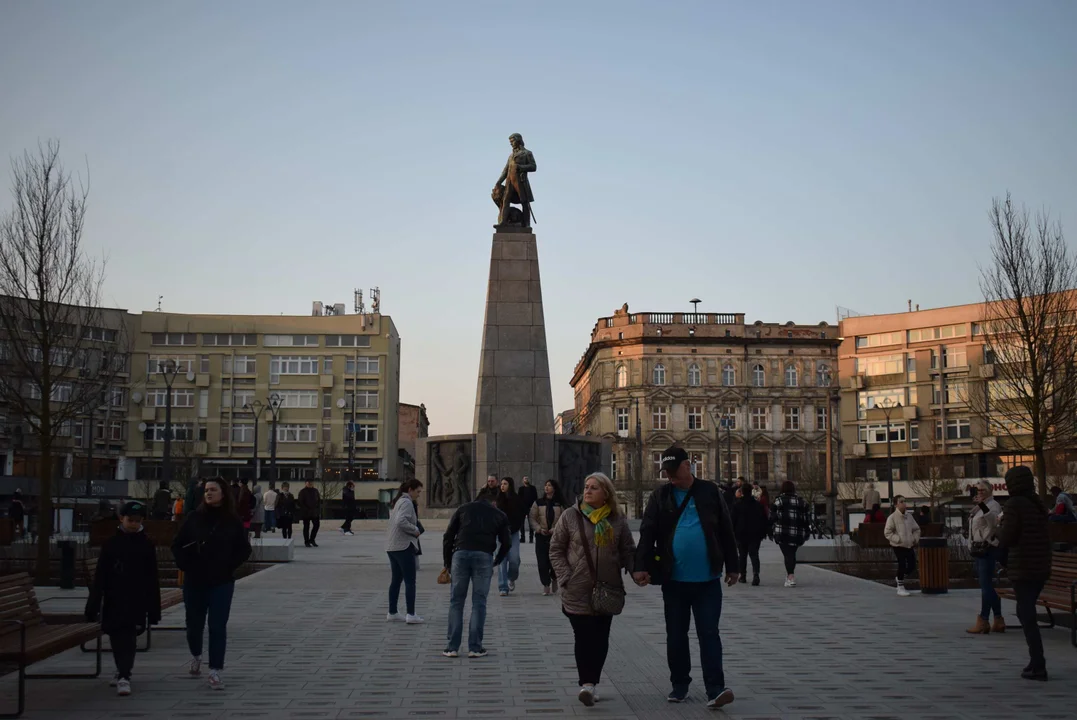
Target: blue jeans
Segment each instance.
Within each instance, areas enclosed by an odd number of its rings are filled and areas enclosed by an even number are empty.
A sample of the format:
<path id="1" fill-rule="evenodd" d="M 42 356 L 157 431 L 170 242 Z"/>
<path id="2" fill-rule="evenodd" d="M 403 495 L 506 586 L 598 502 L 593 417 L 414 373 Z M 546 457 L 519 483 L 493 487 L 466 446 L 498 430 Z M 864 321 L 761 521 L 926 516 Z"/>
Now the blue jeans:
<path id="1" fill-rule="evenodd" d="M 493 572 L 493 555 L 485 552 L 460 550 L 453 553 L 451 571 L 451 595 L 448 620 L 447 650 L 458 651 L 461 643 L 463 624 L 463 611 L 468 591 L 469 581 L 472 586 L 472 610 L 470 618 L 468 641 L 468 650 L 474 652 L 481 651 L 486 613 L 487 599 Z"/>
<path id="2" fill-rule="evenodd" d="M 981 592 L 981 607 L 980 616 L 985 620 L 989 620 L 992 612 L 996 618 L 1002 618 L 1001 601 L 994 587 L 994 578 L 998 552 L 997 548 L 990 548 L 984 557 L 974 559 Z"/>
<path id="3" fill-rule="evenodd" d="M 687 689 L 691 682 L 691 660 L 688 633 L 691 618 L 694 614 L 697 636 L 699 641 L 704 682 L 708 698 L 714 698 L 726 688 L 722 660 L 722 646 L 719 629 L 723 595 L 720 578 L 706 582 L 687 582 L 667 581 L 662 585 L 667 641 L 667 660 L 670 671 L 670 680 L 674 689 Z"/>
<path id="4" fill-rule="evenodd" d="M 389 614 L 397 614 L 399 594 L 401 582 L 405 584 L 405 597 L 407 613 L 411 615 L 415 615 L 416 583 L 416 557 L 414 548 L 410 546 L 405 550 L 387 552 L 391 567 L 391 580 L 389 590 Z"/>
<path id="5" fill-rule="evenodd" d="M 264 530 L 268 532 L 275 529 L 275 509 L 265 509 Z"/>
<path id="6" fill-rule="evenodd" d="M 185 606 L 187 643 L 192 656 L 201 656 L 203 649 L 203 635 L 208 614 L 209 630 L 209 669 L 214 670 L 223 670 L 227 639 L 227 627 L 234 591 L 234 581 L 219 585 L 193 585 L 186 582 L 183 588 L 183 595 Z"/>
<path id="7" fill-rule="evenodd" d="M 509 580 L 514 582 L 519 578 L 520 558 L 520 538 L 518 534 L 511 534 L 511 544 L 509 552 L 499 567 L 498 580 L 500 592 L 509 592 Z"/>

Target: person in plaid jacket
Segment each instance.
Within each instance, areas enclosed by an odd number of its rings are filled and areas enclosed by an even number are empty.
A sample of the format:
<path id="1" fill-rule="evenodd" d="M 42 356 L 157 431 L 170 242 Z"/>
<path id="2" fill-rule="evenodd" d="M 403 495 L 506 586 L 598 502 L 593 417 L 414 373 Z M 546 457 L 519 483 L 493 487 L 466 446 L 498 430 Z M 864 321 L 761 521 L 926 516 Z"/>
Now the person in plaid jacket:
<path id="1" fill-rule="evenodd" d="M 771 518 L 774 540 L 779 546 L 784 557 L 787 576 L 784 586 L 788 588 L 797 586 L 794 575 L 797 549 L 809 538 L 810 526 L 810 510 L 806 501 L 796 494 L 794 482 L 786 480 L 782 485 L 781 494 L 772 505 Z"/>

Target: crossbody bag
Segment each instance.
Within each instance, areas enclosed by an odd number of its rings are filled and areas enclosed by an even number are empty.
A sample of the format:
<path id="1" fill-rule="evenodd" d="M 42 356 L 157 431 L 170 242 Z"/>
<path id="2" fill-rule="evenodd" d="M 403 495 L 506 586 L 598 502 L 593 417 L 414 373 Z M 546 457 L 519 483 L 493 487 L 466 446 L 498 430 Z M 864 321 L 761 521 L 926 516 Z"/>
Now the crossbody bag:
<path id="1" fill-rule="evenodd" d="M 593 585 L 590 598 L 590 606 L 595 613 L 601 615 L 617 615 L 622 612 L 625 602 L 625 592 L 623 588 L 612 585 L 599 580 L 596 567 L 599 549 L 596 542 L 595 547 L 595 557 L 592 561 L 589 549 L 582 512 L 578 512 L 577 519 L 582 541 L 584 545 L 584 553 L 593 581 Z"/>
<path id="2" fill-rule="evenodd" d="M 656 542 L 655 550 L 650 559 L 648 557 L 646 570 L 650 578 L 649 584 L 654 585 L 661 585 L 666 578 L 659 547 Z M 672 532 L 675 532 L 680 518 L 685 510 L 687 505 L 691 499 L 695 488 L 695 482 L 688 491 L 675 513 L 672 520 Z"/>

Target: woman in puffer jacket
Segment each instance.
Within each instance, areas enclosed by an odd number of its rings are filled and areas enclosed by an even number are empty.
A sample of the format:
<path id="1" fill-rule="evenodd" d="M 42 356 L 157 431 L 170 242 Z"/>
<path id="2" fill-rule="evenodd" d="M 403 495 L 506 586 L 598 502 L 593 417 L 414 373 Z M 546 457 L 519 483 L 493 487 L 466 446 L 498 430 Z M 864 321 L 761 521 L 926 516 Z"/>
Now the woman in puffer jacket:
<path id="1" fill-rule="evenodd" d="M 599 700 L 596 688 L 608 653 L 612 614 L 597 614 L 591 603 L 591 596 L 596 580 L 623 592 L 622 570 L 633 571 L 636 546 L 626 520 L 619 510 L 613 483 L 603 473 L 594 473 L 586 478 L 582 503 L 565 510 L 554 528 L 550 549 L 550 561 L 561 588 L 563 611 L 572 625 L 575 638 L 575 652 L 580 690 L 578 697 L 583 704 L 590 707 Z"/>
<path id="2" fill-rule="evenodd" d="M 1006 628 L 1001 609 L 1001 601 L 994 587 L 995 570 L 999 555 L 997 531 L 1002 508 L 992 497 L 993 493 L 991 484 L 985 480 L 980 480 L 976 485 L 975 505 L 970 517 L 969 535 L 970 547 L 974 553 L 974 562 L 981 591 L 981 610 L 974 625 L 966 630 L 971 634 L 1003 633 Z M 990 615 L 994 612 L 994 623 L 989 625 Z"/>
<path id="3" fill-rule="evenodd" d="M 897 595 L 904 597 L 909 595 L 904 585 L 904 580 L 907 575 L 911 575 L 916 569 L 916 554 L 914 549 L 920 538 L 921 529 L 911 513 L 907 512 L 906 498 L 898 495 L 895 499 L 895 509 L 888 518 L 884 530 L 884 535 L 894 551 L 897 562 Z"/>

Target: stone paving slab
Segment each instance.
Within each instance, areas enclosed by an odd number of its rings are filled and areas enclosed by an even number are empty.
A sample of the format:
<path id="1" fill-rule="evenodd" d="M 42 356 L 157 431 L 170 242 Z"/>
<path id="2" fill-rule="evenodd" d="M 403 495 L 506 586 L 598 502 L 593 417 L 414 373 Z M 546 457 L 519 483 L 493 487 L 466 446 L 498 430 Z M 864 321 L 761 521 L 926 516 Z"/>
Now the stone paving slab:
<path id="1" fill-rule="evenodd" d="M 204 720 L 534 718 L 588 717 L 658 720 L 722 716 L 705 709 L 696 642 L 692 640 L 695 682 L 688 703 L 673 706 L 663 700 L 668 687 L 660 590 L 630 587 L 625 612 L 614 620 L 610 654 L 599 689 L 603 700 L 591 709 L 578 704 L 571 629 L 556 598 L 542 598 L 532 544 L 522 546 L 523 566 L 516 593 L 507 598 L 490 595 L 485 643 L 491 653 L 486 659 L 444 659 L 448 587 L 436 585 L 440 539 L 433 531 L 421 560 L 417 609 L 427 623 L 403 627 L 386 624 L 388 571 L 380 532 L 361 532 L 349 538 L 329 531 L 317 549 L 297 548 L 295 562 L 258 573 L 239 582 L 231 615 L 225 691 L 215 692 L 185 675 L 186 644 L 182 633 L 156 633 L 152 652 L 137 655 L 133 696 L 119 699 L 106 684 L 113 668 L 107 655 L 102 680 L 29 682 L 26 717 L 35 720 L 90 720 L 124 718 Z M 975 590 L 898 599 L 891 588 L 807 566 L 798 571 L 799 588 L 784 589 L 780 554 L 772 544 L 763 548 L 763 587 L 741 585 L 726 591 L 722 624 L 727 680 L 738 697 L 723 716 L 749 720 L 865 719 L 1022 718 L 1045 720 L 1072 717 L 1072 678 L 1077 676 L 1077 653 L 1062 630 L 1043 632 L 1053 683 L 1031 685 L 1016 676 L 1028 657 L 1019 628 L 1002 635 L 970 636 L 963 633 L 980 606 Z M 74 651 L 39 665 L 34 671 L 84 671 L 92 668 L 93 656 Z M 0 677 L 0 702 L 13 702 L 14 675 Z M 166 625 L 182 621 L 182 608 L 166 613 Z M 1003 603 L 1012 623 L 1013 603 Z"/>

